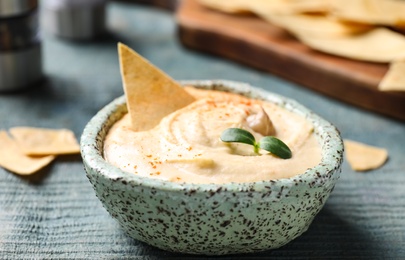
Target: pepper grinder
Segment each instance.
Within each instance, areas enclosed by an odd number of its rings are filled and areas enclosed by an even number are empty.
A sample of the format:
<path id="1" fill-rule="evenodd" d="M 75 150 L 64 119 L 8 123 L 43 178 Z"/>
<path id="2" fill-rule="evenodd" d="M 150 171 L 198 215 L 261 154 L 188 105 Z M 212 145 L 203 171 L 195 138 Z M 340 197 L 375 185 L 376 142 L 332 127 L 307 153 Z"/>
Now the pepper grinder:
<path id="1" fill-rule="evenodd" d="M 39 33 L 38 12 L 38 4 L 37 0 L 0 0 L 0 92 L 19 90 L 41 79 L 42 77 L 41 41 Z"/>
<path id="2" fill-rule="evenodd" d="M 74 40 L 89 40 L 103 34 L 106 30 L 105 21 L 105 12 L 106 0 L 45 0 L 43 3 L 43 25 L 46 31 L 63 38 Z"/>

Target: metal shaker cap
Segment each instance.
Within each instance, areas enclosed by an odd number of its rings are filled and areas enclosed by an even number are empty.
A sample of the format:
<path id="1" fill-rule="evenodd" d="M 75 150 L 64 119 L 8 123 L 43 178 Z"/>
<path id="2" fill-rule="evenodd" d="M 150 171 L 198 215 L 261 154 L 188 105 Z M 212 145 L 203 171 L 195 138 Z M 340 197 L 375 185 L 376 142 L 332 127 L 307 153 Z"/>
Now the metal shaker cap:
<path id="1" fill-rule="evenodd" d="M 70 39 L 83 40 L 91 39 L 105 32 L 105 12 L 106 0 L 46 0 L 42 2 L 43 6 L 43 26 L 45 30 L 55 35 Z"/>
<path id="2" fill-rule="evenodd" d="M 44 5 L 48 8 L 52 9 L 69 8 L 90 8 L 98 5 L 103 4 L 107 1 L 105 0 L 46 0 Z"/>
<path id="3" fill-rule="evenodd" d="M 23 14 L 28 12 L 33 9 L 35 9 L 38 5 L 38 1 L 36 0 L 0 0 L 0 17 L 4 18 L 5 17 L 15 16 Z"/>

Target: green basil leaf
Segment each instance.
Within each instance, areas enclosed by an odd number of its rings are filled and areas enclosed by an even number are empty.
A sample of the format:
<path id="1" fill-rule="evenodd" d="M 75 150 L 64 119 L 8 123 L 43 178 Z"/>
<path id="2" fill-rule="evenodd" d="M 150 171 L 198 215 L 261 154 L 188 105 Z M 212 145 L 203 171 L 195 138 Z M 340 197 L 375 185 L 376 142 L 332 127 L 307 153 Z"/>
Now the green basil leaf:
<path id="1" fill-rule="evenodd" d="M 288 146 L 278 138 L 271 136 L 267 136 L 262 138 L 260 142 L 256 142 L 255 138 L 249 131 L 239 128 L 228 128 L 221 133 L 220 139 L 224 142 L 235 142 L 253 145 L 254 151 L 257 155 L 259 153 L 259 149 L 265 150 L 283 159 L 288 159 L 292 157 L 292 153 Z"/>
<path id="2" fill-rule="evenodd" d="M 270 152 L 271 153 L 283 159 L 288 159 L 292 157 L 292 153 L 288 146 L 278 138 L 270 136 L 266 136 L 261 139 L 259 145 L 260 148 Z"/>
<path id="3" fill-rule="evenodd" d="M 244 143 L 246 144 L 255 145 L 256 143 L 254 136 L 249 132 L 243 129 L 237 128 L 229 128 L 225 130 L 221 133 L 220 139 L 224 142 L 235 142 Z"/>

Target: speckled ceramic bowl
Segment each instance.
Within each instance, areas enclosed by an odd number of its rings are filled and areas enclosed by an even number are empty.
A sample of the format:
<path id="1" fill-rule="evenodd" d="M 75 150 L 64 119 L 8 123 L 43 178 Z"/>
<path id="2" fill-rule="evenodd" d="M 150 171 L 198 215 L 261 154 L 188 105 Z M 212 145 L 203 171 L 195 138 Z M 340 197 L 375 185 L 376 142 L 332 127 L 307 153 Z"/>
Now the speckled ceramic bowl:
<path id="1" fill-rule="evenodd" d="M 200 88 L 222 90 L 239 93 L 250 97 L 268 100 L 305 117 L 315 126 L 315 132 L 322 147 L 322 160 L 320 164 L 300 175 L 291 178 L 272 181 L 263 181 L 248 183 L 207 184 L 173 183 L 127 173 L 111 165 L 102 158 L 103 141 L 110 127 L 127 112 L 125 97 L 117 98 L 94 116 L 85 128 L 81 140 L 81 152 L 87 176 L 94 187 L 96 194 L 112 217 L 116 219 L 129 236 L 162 249 L 178 252 L 213 255 L 254 252 L 277 248 L 286 244 L 306 231 L 316 215 L 320 211 L 334 187 L 339 177 L 343 151 L 342 140 L 336 128 L 295 101 L 261 90 L 242 83 L 226 81 L 189 81 L 182 84 L 190 84 Z"/>

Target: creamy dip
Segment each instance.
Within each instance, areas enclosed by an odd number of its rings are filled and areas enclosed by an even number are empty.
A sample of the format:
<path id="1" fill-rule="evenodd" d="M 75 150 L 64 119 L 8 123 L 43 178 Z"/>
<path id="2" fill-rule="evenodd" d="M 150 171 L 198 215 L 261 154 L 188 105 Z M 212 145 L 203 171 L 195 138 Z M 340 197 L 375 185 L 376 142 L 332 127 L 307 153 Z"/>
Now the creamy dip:
<path id="1" fill-rule="evenodd" d="M 163 118 L 159 125 L 148 131 L 138 132 L 132 131 L 129 113 L 112 126 L 106 137 L 104 145 L 104 156 L 106 160 L 124 171 L 135 174 L 175 182 L 210 183 L 247 182 L 285 178 L 304 173 L 308 169 L 318 164 L 321 159 L 321 149 L 313 132 L 313 126 L 304 118 L 269 102 L 250 99 L 234 94 L 224 92 L 195 89 L 190 87 L 185 89 L 198 100 Z M 258 141 L 270 132 L 289 146 L 292 152 L 292 159 L 281 159 L 263 150 L 258 154 L 254 154 L 252 146 L 246 144 L 222 142 L 219 137 L 224 130 L 233 127 L 243 128 L 251 132 Z"/>

